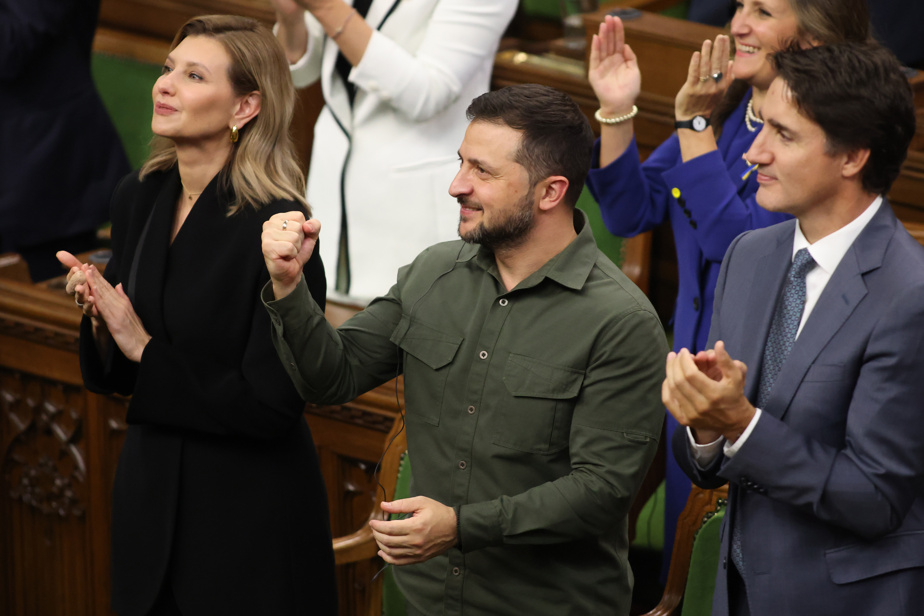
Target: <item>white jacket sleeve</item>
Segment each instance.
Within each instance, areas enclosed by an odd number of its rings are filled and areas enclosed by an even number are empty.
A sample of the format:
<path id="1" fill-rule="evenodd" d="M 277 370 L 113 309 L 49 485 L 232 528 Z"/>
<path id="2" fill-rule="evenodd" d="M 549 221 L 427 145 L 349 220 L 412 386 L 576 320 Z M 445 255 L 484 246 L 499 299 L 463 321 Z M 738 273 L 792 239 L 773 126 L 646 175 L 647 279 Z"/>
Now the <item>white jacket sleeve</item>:
<path id="1" fill-rule="evenodd" d="M 296 63 L 290 65 L 290 70 L 295 88 L 304 88 L 314 83 L 320 78 L 322 53 L 325 41 L 325 33 L 320 23 L 305 10 L 305 21 L 308 32 L 308 44 L 306 52 Z"/>
<path id="2" fill-rule="evenodd" d="M 375 31 L 361 61 L 351 72 L 349 79 L 359 88 L 376 95 L 415 121 L 425 121 L 449 107 L 458 97 L 464 86 L 486 62 L 492 62 L 499 40 L 517 8 L 517 0 L 440 0 L 426 26 L 423 40 L 415 53 L 411 53 L 379 31 Z"/>

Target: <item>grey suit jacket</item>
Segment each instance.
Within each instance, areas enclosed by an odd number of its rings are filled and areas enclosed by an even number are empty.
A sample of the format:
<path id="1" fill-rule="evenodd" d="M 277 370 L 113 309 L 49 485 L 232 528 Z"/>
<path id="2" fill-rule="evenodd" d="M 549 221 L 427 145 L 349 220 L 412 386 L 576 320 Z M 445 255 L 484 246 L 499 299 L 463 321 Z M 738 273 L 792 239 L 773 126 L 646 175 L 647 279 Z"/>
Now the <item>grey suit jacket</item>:
<path id="1" fill-rule="evenodd" d="M 727 587 L 731 525 L 740 525 L 750 608 L 754 616 L 809 614 L 815 616 L 919 614 L 924 604 L 924 301 L 924 249 L 908 235 L 885 202 L 847 252 L 817 302 L 776 381 L 774 389 L 752 434 L 733 458 L 719 457 L 708 469 L 700 470 L 691 459 L 685 430 L 674 433 L 673 448 L 679 463 L 695 483 L 708 489 L 730 482 L 729 514 L 725 518 L 713 614 L 728 614 Z M 791 260 L 795 220 L 740 235 L 728 250 L 719 276 L 709 346 L 722 339 L 732 357 L 747 363 L 746 396 L 756 402 L 762 352 L 777 298 Z"/>

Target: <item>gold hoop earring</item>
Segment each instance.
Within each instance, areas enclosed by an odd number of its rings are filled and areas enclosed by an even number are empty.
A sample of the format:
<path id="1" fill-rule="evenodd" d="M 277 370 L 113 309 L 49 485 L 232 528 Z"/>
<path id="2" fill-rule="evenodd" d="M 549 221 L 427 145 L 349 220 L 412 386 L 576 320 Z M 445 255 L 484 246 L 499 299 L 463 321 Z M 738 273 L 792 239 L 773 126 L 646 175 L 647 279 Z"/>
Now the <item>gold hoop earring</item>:
<path id="1" fill-rule="evenodd" d="M 230 130 L 230 139 L 231 143 L 237 143 L 239 139 L 239 131 L 236 125 L 233 125 Z"/>

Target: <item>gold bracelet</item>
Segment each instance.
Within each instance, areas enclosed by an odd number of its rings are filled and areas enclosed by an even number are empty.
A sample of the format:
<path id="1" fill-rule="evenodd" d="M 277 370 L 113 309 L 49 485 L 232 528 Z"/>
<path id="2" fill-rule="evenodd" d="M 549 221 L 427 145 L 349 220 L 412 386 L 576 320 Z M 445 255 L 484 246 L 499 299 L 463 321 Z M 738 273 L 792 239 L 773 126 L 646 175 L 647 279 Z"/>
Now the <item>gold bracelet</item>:
<path id="1" fill-rule="evenodd" d="M 356 9 L 351 9 L 350 13 L 339 28 L 329 37 L 333 40 L 335 40 L 341 35 L 353 16 L 357 13 Z"/>
<path id="2" fill-rule="evenodd" d="M 632 110 L 629 112 L 620 116 L 610 118 L 604 117 L 601 113 L 601 109 L 597 110 L 594 115 L 595 119 L 601 124 L 612 125 L 618 124 L 634 118 L 637 114 L 639 110 L 637 106 L 633 104 Z"/>

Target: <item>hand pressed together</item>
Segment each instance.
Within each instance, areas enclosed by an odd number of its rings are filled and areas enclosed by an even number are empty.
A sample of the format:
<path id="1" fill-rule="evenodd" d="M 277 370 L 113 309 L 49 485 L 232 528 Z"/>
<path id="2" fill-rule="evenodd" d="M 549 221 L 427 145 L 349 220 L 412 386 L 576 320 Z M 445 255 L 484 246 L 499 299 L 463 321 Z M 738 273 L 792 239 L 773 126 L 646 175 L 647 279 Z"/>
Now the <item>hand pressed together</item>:
<path id="1" fill-rule="evenodd" d="M 722 436 L 733 442 L 746 429 L 756 411 L 744 395 L 744 387 L 747 368 L 743 362 L 731 358 L 727 352 L 722 341 L 718 341 L 713 350 L 699 352 L 695 356 L 686 349 L 668 355 L 666 365 L 666 377 L 662 386 L 662 401 L 670 412 L 681 425 L 692 428 L 697 442 L 704 443 L 711 442 Z"/>

